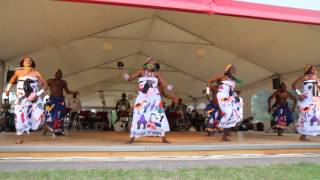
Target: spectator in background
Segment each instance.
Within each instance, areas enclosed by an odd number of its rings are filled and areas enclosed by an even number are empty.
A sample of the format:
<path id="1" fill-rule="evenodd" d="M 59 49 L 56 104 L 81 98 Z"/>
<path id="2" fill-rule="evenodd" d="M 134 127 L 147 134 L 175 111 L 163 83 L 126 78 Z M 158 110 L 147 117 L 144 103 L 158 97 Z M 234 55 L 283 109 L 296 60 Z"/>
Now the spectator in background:
<path id="1" fill-rule="evenodd" d="M 79 98 L 78 99 L 77 94 L 73 94 L 72 98 L 69 101 L 68 107 L 70 110 L 70 124 L 68 126 L 69 130 L 71 129 L 72 125 L 72 124 L 75 120 L 76 115 L 81 111 L 81 102 Z"/>
<path id="2" fill-rule="evenodd" d="M 127 100 L 126 95 L 125 93 L 122 93 L 122 97 L 117 103 L 115 108 L 117 113 L 118 121 L 120 117 L 127 117 L 129 116 L 130 106 L 130 102 Z"/>

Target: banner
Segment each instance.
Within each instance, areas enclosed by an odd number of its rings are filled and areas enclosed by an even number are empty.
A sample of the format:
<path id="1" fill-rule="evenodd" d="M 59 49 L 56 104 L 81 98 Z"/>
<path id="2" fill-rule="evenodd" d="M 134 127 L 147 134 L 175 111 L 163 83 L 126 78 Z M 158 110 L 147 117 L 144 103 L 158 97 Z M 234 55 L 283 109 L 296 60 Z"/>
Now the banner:
<path id="1" fill-rule="evenodd" d="M 303 23 L 320 24 L 320 1 L 312 0 L 213 0 L 213 12 L 217 14 L 230 15 L 237 16 L 252 17 L 256 18 L 277 20 L 282 21 L 299 22 Z"/>
<path id="2" fill-rule="evenodd" d="M 183 11 L 196 13 L 215 14 L 248 17 L 273 20 L 295 22 L 315 24 L 320 24 L 320 0 L 63 0 L 66 1 L 76 2 L 93 3 L 126 6 L 142 7 L 159 9 Z"/>

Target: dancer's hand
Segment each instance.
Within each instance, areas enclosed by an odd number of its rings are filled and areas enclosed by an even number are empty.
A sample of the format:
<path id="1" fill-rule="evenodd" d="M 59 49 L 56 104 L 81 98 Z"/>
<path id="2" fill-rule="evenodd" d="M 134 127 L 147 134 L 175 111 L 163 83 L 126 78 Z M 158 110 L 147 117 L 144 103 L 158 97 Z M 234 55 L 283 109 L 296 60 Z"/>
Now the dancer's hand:
<path id="1" fill-rule="evenodd" d="M 166 88 L 167 88 L 168 91 L 172 91 L 173 87 L 173 85 L 168 84 Z"/>
<path id="2" fill-rule="evenodd" d="M 27 99 L 29 100 L 27 101 L 33 101 L 37 96 L 35 92 L 32 92 Z"/>
<path id="3" fill-rule="evenodd" d="M 130 76 L 126 71 L 123 75 L 123 78 L 128 81 L 130 77 Z"/>
<path id="4" fill-rule="evenodd" d="M 291 109 L 292 114 L 295 110 L 295 108 L 293 106 Z"/>
<path id="5" fill-rule="evenodd" d="M 10 92 L 9 91 L 5 91 L 5 95 L 8 99 Z"/>
<path id="6" fill-rule="evenodd" d="M 301 101 L 303 101 L 306 97 L 306 95 L 304 94 L 303 94 L 299 95 L 300 102 Z"/>
<path id="7" fill-rule="evenodd" d="M 219 113 L 222 117 L 226 115 L 226 113 L 222 112 L 224 111 L 219 110 Z"/>

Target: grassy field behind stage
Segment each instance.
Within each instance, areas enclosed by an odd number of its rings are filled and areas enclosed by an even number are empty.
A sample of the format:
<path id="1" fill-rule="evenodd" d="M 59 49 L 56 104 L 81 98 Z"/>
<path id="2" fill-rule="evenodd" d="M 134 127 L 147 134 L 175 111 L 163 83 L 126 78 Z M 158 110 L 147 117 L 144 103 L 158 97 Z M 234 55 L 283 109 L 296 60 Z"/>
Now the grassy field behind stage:
<path id="1" fill-rule="evenodd" d="M 262 166 L 254 167 L 250 166 L 234 167 L 212 167 L 197 169 L 188 169 L 166 170 L 138 169 L 140 170 L 128 169 L 107 169 L 85 170 L 41 170 L 31 171 L 3 172 L 0 171 L 0 179 L 70 179 L 74 179 L 78 180 L 83 179 L 147 179 L 145 180 L 154 179 L 184 179 L 182 180 L 191 179 L 227 179 L 248 180 L 250 179 L 255 180 L 259 179 L 263 180 L 274 179 L 306 180 L 320 179 L 320 164 L 311 164 L 299 163 L 301 164 L 285 165 L 280 165 Z"/>

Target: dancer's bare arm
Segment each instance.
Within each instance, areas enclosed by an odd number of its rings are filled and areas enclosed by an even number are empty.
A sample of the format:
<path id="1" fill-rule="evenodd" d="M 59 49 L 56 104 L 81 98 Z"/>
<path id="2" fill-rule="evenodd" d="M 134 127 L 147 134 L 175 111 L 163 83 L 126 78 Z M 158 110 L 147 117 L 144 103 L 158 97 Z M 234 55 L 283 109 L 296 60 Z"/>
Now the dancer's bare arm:
<path id="1" fill-rule="evenodd" d="M 300 77 L 294 81 L 294 83 L 292 85 L 293 90 L 295 90 L 299 96 L 300 100 L 303 100 L 304 98 L 304 94 L 301 94 L 299 90 L 299 85 L 304 81 L 305 77 L 306 76 L 302 76 Z"/>
<path id="2" fill-rule="evenodd" d="M 46 90 L 48 87 L 47 81 L 44 79 L 41 73 L 37 71 L 37 73 L 36 73 L 38 78 L 40 81 L 43 89 Z"/>
<path id="3" fill-rule="evenodd" d="M 171 99 L 174 103 L 178 103 L 178 98 L 176 96 L 172 95 L 171 95 L 165 91 L 165 89 L 163 85 L 159 84 L 159 91 L 162 96 L 168 99 Z"/>
<path id="4" fill-rule="evenodd" d="M 8 96 L 11 89 L 13 85 L 16 81 L 19 76 L 19 75 L 18 71 L 15 71 L 14 75 L 10 78 L 8 86 L 6 88 L 5 92 L 7 96 Z"/>
<path id="5" fill-rule="evenodd" d="M 271 103 L 272 105 L 272 100 L 275 99 L 276 95 L 277 95 L 277 91 L 275 92 L 271 95 L 270 96 L 268 99 L 268 112 L 271 112 L 272 107 Z"/>
<path id="6" fill-rule="evenodd" d="M 208 85 L 211 89 L 211 83 L 218 82 L 223 80 L 224 76 L 216 76 L 214 77 L 210 79 L 209 78 Z"/>
<path id="7" fill-rule="evenodd" d="M 160 85 L 162 85 L 164 87 L 168 86 L 167 85 L 167 84 L 162 76 L 160 72 L 156 72 L 156 77 L 158 78 Z"/>
<path id="8" fill-rule="evenodd" d="M 130 81 L 134 80 L 139 77 L 143 75 L 143 70 L 139 70 L 129 75 L 129 78 L 126 80 Z"/>
<path id="9" fill-rule="evenodd" d="M 293 105 L 291 111 L 293 112 L 297 104 L 297 99 L 289 92 L 288 91 L 289 95 L 289 98 L 293 101 Z"/>
<path id="10" fill-rule="evenodd" d="M 67 82 L 64 80 L 63 79 L 64 85 L 64 89 L 67 94 L 79 94 L 79 92 L 77 91 L 71 91 L 68 86 Z"/>

